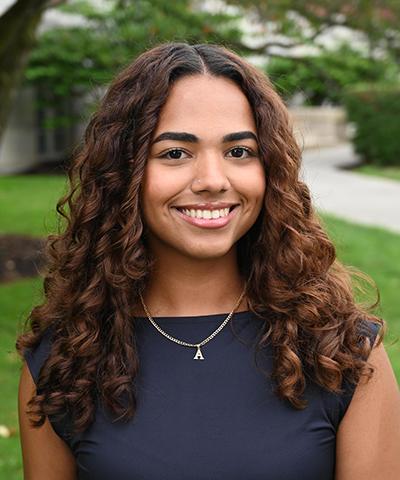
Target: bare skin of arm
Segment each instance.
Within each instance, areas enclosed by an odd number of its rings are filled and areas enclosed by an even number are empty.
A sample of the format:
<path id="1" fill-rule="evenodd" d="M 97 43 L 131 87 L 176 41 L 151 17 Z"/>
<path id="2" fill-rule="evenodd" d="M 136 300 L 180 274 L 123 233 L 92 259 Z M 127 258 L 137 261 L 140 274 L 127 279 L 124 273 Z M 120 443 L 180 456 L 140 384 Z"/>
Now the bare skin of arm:
<path id="1" fill-rule="evenodd" d="M 382 343 L 378 347 L 374 348 L 370 354 L 369 361 L 375 368 L 375 372 L 369 382 L 362 381 L 356 388 L 354 395 L 346 413 L 339 426 L 337 435 L 336 466 L 336 473 L 335 480 L 396 480 L 400 478 L 400 393 L 390 361 Z"/>
<path id="2" fill-rule="evenodd" d="M 76 463 L 72 453 L 67 445 L 54 431 L 47 417 L 44 424 L 38 428 L 31 427 L 26 410 L 28 409 L 27 404 L 36 388 L 30 372 L 25 362 L 24 362 L 21 373 L 18 396 L 18 404 L 19 424 L 23 463 L 24 476 L 24 480 L 77 480 L 76 467 Z"/>

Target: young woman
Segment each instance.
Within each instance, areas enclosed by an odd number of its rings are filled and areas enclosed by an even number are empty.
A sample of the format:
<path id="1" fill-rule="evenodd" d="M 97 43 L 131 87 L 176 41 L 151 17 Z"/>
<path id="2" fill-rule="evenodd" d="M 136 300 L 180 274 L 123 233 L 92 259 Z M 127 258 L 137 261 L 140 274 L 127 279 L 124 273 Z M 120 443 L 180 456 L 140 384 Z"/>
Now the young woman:
<path id="1" fill-rule="evenodd" d="M 17 349 L 24 357 L 19 393 L 19 416 L 25 478 L 29 480 L 112 479 L 151 479 L 392 480 L 400 478 L 400 400 L 394 374 L 382 342 L 384 322 L 354 303 L 349 273 L 335 258 L 335 250 L 314 212 L 307 186 L 299 180 L 301 153 L 293 137 L 287 111 L 266 76 L 225 47 L 203 44 L 167 43 L 143 53 L 114 80 L 87 129 L 84 141 L 69 170 L 70 191 L 56 206 L 67 224 L 61 233 L 49 237 L 47 252 L 49 264 L 44 281 L 45 302 L 31 311 L 29 330 L 17 338 Z"/>

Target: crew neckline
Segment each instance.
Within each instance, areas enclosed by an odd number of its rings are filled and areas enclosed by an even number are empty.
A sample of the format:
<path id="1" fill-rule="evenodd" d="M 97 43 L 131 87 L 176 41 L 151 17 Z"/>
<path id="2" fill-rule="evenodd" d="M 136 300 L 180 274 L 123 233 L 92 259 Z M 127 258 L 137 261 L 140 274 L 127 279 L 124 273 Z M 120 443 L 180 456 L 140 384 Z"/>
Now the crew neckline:
<path id="1" fill-rule="evenodd" d="M 184 316 L 158 316 L 151 317 L 158 323 L 188 323 L 186 324 L 199 323 L 216 322 L 217 320 L 221 320 L 229 315 L 230 311 L 225 313 L 218 313 L 202 315 Z M 250 316 L 252 312 L 249 309 L 244 311 L 234 312 L 231 319 L 235 318 L 239 318 L 241 319 Z M 148 316 L 134 316 L 135 320 L 148 320 Z"/>

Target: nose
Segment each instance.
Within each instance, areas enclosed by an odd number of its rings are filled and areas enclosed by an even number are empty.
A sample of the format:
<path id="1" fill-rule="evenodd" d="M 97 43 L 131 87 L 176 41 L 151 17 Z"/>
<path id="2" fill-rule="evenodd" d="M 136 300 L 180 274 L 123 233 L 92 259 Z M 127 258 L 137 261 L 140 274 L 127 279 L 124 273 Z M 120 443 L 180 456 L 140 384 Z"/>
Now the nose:
<path id="1" fill-rule="evenodd" d="M 193 173 L 191 189 L 194 193 L 198 193 L 202 191 L 216 192 L 225 191 L 230 188 L 230 183 L 226 169 L 227 167 L 224 163 L 224 159 L 217 154 L 213 153 L 206 153 L 198 157 Z"/>

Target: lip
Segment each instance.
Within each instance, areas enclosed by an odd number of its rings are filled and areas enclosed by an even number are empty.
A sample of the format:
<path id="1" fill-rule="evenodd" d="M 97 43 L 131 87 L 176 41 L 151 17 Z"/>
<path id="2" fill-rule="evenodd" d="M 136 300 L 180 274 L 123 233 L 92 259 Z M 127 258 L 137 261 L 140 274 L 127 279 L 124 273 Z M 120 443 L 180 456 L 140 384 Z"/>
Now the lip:
<path id="1" fill-rule="evenodd" d="M 210 202 L 206 203 L 189 204 L 183 205 L 175 205 L 174 208 L 178 208 L 206 210 L 212 210 L 228 208 L 239 205 L 238 203 L 228 202 Z"/>
<path id="2" fill-rule="evenodd" d="M 211 229 L 221 228 L 228 224 L 236 215 L 238 208 L 239 204 L 234 204 L 235 208 L 231 211 L 229 213 L 226 217 L 221 217 L 217 219 L 213 219 L 193 218 L 188 216 L 182 212 L 176 207 L 172 207 L 175 212 L 184 220 L 188 223 L 195 226 L 202 228 Z M 220 207 L 223 208 L 228 208 L 226 207 Z M 182 206 L 178 208 L 183 208 Z"/>

